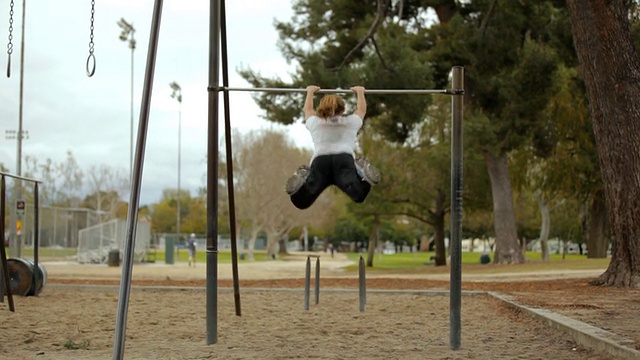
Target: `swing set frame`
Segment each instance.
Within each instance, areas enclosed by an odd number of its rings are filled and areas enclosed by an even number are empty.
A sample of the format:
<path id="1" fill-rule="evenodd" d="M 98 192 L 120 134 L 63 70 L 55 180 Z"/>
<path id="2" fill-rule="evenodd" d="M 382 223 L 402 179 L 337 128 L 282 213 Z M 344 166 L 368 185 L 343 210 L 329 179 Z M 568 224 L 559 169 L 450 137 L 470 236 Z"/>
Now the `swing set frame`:
<path id="1" fill-rule="evenodd" d="M 220 92 L 223 96 L 225 134 L 231 134 L 230 119 L 229 93 L 236 91 L 281 93 L 304 92 L 303 88 L 238 88 L 229 86 L 227 52 L 225 0 L 210 0 L 209 29 L 208 120 L 207 168 L 206 261 L 206 340 L 208 345 L 217 343 L 218 307 L 218 245 L 217 241 L 218 195 L 219 116 Z M 452 111 L 451 120 L 451 236 L 450 304 L 450 349 L 460 350 L 461 324 L 461 232 L 462 208 L 462 130 L 464 91 L 464 68 L 455 65 L 452 69 L 452 88 L 432 90 L 420 89 L 365 89 L 368 94 L 442 94 L 451 96 Z M 142 176 L 143 164 L 158 43 L 163 0 L 155 0 L 154 5 L 141 104 L 130 195 L 125 234 L 126 235 L 116 319 L 113 359 L 123 360 L 128 303 L 130 294 L 136 227 Z M 235 203 L 232 166 L 227 166 L 233 280 L 236 315 L 241 316 L 235 219 Z M 230 136 L 225 136 L 227 164 L 233 164 Z M 351 93 L 348 89 L 322 89 L 318 93 Z M 219 80 L 220 65 L 222 65 L 222 87 Z"/>

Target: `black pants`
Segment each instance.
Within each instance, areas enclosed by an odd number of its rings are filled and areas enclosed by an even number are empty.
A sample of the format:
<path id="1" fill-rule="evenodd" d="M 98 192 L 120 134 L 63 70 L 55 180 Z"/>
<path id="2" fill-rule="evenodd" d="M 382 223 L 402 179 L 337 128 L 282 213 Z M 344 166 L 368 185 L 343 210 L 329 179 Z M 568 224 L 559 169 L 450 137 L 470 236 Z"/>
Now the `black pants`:
<path id="1" fill-rule="evenodd" d="M 342 154 L 322 155 L 314 158 L 310 166 L 310 173 L 304 185 L 295 193 L 291 197 L 291 201 L 298 209 L 305 209 L 311 206 L 323 191 L 330 185 L 335 185 L 350 197 L 355 202 L 360 203 L 364 201 L 371 189 L 371 185 L 366 181 L 361 179 L 357 172 L 353 156 L 351 154 L 341 153 Z"/>

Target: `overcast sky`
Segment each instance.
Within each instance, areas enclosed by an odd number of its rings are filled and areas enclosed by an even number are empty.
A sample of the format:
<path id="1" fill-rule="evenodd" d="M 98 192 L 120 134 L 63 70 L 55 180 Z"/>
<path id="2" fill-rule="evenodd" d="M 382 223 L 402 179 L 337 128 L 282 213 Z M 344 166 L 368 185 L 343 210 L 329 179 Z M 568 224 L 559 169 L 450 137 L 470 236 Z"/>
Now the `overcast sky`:
<path id="1" fill-rule="evenodd" d="M 89 52 L 91 1 L 70 0 L 63 3 L 52 1 L 27 1 L 26 16 L 23 114 L 23 129 L 29 132 L 22 146 L 23 157 L 30 155 L 42 162 L 49 158 L 58 163 L 64 162 L 67 151 L 72 151 L 81 168 L 85 171 L 92 165 L 107 164 L 128 174 L 130 146 L 131 92 L 131 49 L 119 37 L 121 29 L 116 22 L 121 18 L 134 25 L 137 45 L 134 54 L 134 141 L 137 136 L 141 100 L 154 0 L 120 0 L 96 1 L 94 31 L 96 69 L 94 77 L 87 77 L 85 67 Z M 170 82 L 176 81 L 182 88 L 181 188 L 190 190 L 193 196 L 198 187 L 204 186 L 206 169 L 209 30 L 209 1 L 164 0 L 144 163 L 143 179 L 140 204 L 148 204 L 160 200 L 163 188 L 177 188 L 179 103 L 171 96 Z M 286 62 L 277 49 L 278 35 L 273 25 L 274 19 L 289 21 L 292 15 L 290 0 L 235 0 L 226 2 L 230 85 L 237 88 L 250 86 L 237 74 L 238 67 L 249 67 L 266 75 L 288 79 L 293 67 Z M 0 92 L 0 160 L 12 173 L 16 173 L 17 141 L 6 137 L 6 130 L 18 130 L 19 120 L 20 54 L 22 2 L 15 0 L 11 78 L 6 77 L 7 55 L 5 50 L 0 56 L 1 71 Z M 310 146 L 310 138 L 302 124 L 285 127 L 276 126 L 261 119 L 262 112 L 248 93 L 231 93 L 231 126 L 244 132 L 263 127 L 285 128 L 300 146 Z M 8 40 L 9 0 L 0 0 L 0 39 Z"/>

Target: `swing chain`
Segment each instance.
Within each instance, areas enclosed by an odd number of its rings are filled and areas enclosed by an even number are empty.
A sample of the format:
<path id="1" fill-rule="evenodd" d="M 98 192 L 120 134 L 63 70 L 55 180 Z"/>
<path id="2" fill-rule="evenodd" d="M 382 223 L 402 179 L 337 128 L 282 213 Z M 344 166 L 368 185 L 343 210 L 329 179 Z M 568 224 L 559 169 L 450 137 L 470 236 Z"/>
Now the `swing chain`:
<path id="1" fill-rule="evenodd" d="M 12 41 L 13 37 L 13 33 L 12 35 L 13 29 L 14 1 L 12 0 L 10 2 L 10 9 L 9 16 L 10 14 L 9 25 L 9 31 L 7 48 L 8 60 L 7 65 L 7 69 L 6 73 L 8 78 L 10 77 L 11 71 L 11 55 L 13 51 L 13 45 Z"/>
<path id="2" fill-rule="evenodd" d="M 95 0 L 92 0 L 91 3 L 90 35 L 89 50 L 89 55 L 87 59 L 86 66 L 86 72 L 88 77 L 92 77 L 95 73 L 96 63 L 94 52 L 94 26 L 95 4 Z"/>

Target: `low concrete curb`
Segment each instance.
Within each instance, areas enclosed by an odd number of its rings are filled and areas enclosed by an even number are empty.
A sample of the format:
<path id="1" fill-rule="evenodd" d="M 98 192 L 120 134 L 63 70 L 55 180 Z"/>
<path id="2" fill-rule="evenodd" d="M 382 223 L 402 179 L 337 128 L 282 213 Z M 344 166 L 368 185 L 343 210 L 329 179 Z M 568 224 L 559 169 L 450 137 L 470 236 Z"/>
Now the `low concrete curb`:
<path id="1" fill-rule="evenodd" d="M 589 348 L 608 353 L 617 359 L 632 360 L 640 360 L 640 352 L 624 345 L 626 344 L 633 345 L 634 341 L 622 338 L 615 334 L 588 324 L 548 310 L 539 308 L 534 308 L 517 303 L 512 296 L 496 292 L 488 292 L 489 295 L 516 309 L 523 311 L 542 321 L 552 327 L 563 331 L 569 334 L 578 344 Z"/>

